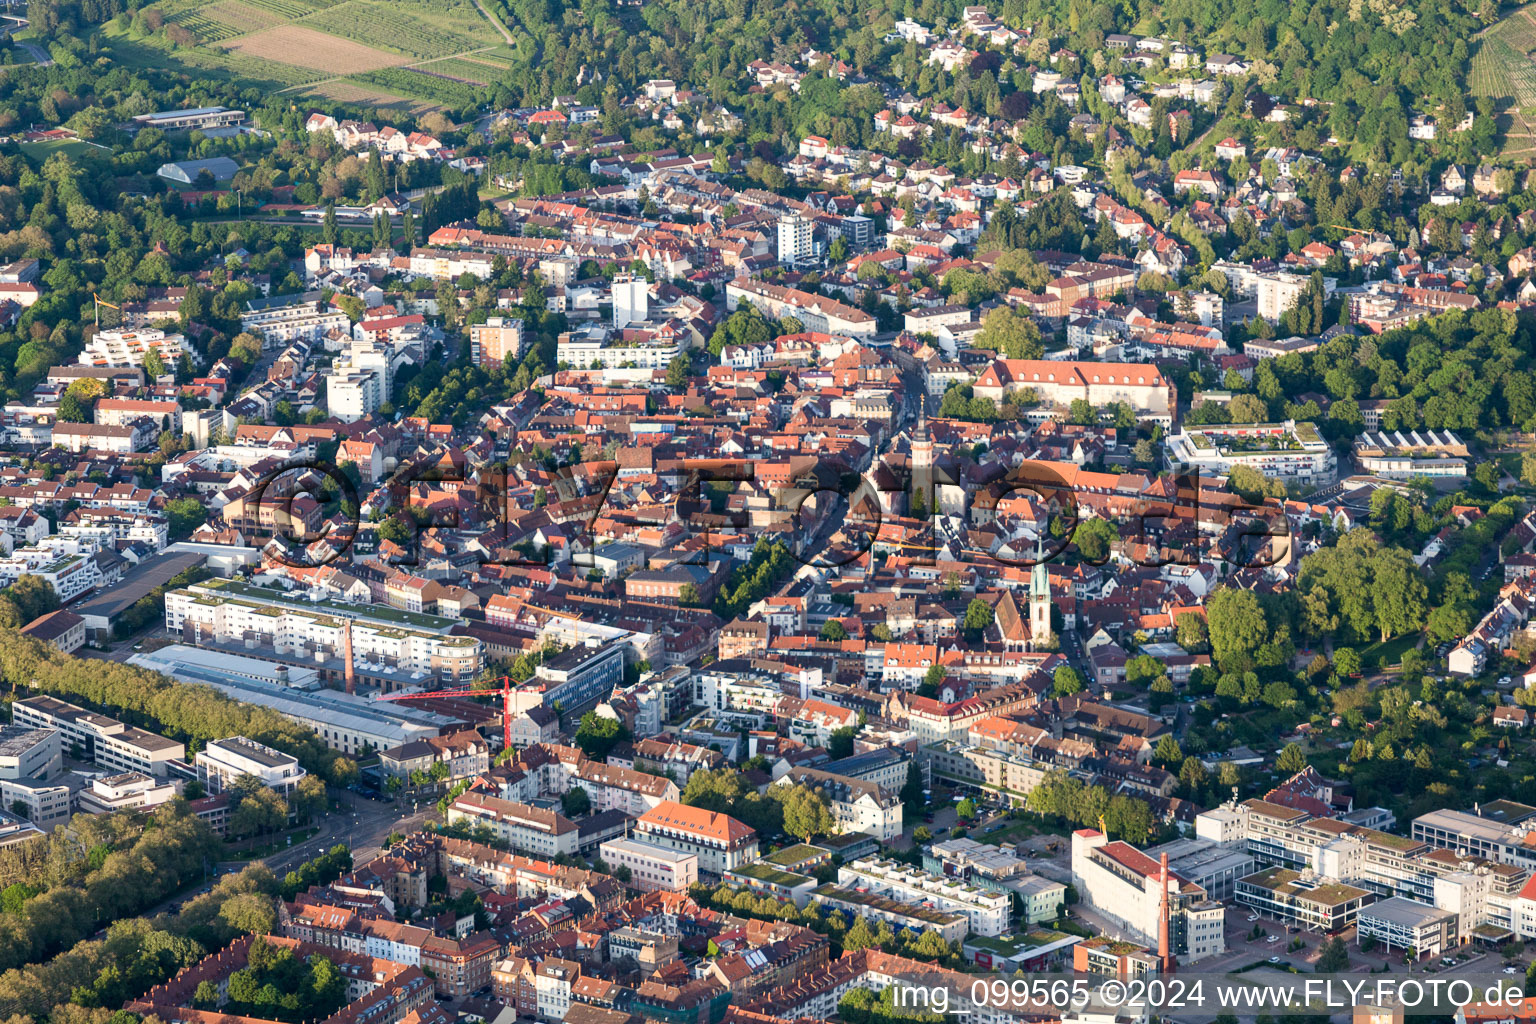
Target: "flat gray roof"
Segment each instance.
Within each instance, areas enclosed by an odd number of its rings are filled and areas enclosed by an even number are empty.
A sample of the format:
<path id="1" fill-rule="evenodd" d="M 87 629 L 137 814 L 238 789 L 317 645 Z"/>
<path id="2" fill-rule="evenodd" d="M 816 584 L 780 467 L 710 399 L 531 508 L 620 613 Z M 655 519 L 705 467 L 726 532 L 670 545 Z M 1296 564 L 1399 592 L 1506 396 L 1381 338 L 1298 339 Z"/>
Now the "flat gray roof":
<path id="1" fill-rule="evenodd" d="M 135 603 L 188 569 L 201 564 L 206 560 L 206 555 L 186 552 L 171 553 L 167 552 L 146 560 L 125 574 L 119 583 L 109 588 L 102 588 L 92 595 L 71 605 L 69 610 L 87 619 L 96 618 L 105 619 L 109 624 Z"/>
<path id="2" fill-rule="evenodd" d="M 1363 907 L 1360 911 L 1360 918 L 1380 919 L 1399 926 L 1413 928 L 1446 918 L 1456 917 L 1453 912 L 1416 902 L 1402 897 L 1394 896 Z"/>

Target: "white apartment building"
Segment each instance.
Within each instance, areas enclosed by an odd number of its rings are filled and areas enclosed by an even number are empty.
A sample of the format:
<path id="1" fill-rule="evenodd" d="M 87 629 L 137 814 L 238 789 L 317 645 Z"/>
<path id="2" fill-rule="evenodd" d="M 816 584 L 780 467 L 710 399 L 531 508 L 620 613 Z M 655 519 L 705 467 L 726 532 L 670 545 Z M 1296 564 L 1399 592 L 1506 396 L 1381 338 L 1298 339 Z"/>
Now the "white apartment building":
<path id="1" fill-rule="evenodd" d="M 605 370 L 630 368 L 646 370 L 664 369 L 683 349 L 676 339 L 655 339 L 629 342 L 622 339 L 609 337 L 602 331 L 588 332 L 569 332 L 560 336 L 557 343 L 557 361 L 577 369 L 600 368 Z"/>
<path id="2" fill-rule="evenodd" d="M 776 678 L 765 674 L 721 670 L 718 665 L 704 667 L 693 675 L 693 703 L 714 710 L 769 714 L 776 713 L 784 694 Z"/>
<path id="3" fill-rule="evenodd" d="M 1281 423 L 1216 425 L 1185 429 L 1166 438 L 1166 456 L 1170 465 L 1176 469 L 1208 471 L 1218 475 L 1227 475 L 1238 465 L 1248 466 L 1271 478 L 1307 481 L 1331 479 L 1337 466 L 1333 448 L 1319 434 L 1313 423 L 1288 420 Z"/>
<path id="4" fill-rule="evenodd" d="M 815 255 L 814 240 L 814 221 L 797 213 L 785 213 L 780 216 L 778 224 L 778 261 L 789 265 Z"/>
<path id="5" fill-rule="evenodd" d="M 450 824 L 464 822 L 472 826 L 485 825 L 491 828 L 497 838 L 508 843 L 513 850 L 547 857 L 561 854 L 574 855 L 579 847 L 578 827 L 572 822 L 558 813 L 472 791 L 465 793 L 449 806 L 446 817 Z"/>
<path id="6" fill-rule="evenodd" d="M 537 1013 L 542 1020 L 553 1023 L 563 1021 L 571 1008 L 573 983 L 581 977 L 580 964 L 548 956 L 534 966 L 534 982 Z"/>
<path id="7" fill-rule="evenodd" d="M 1078 829 L 1072 836 L 1072 878 L 1084 902 L 1125 927 L 1131 940 L 1156 949 L 1159 939 L 1162 894 L 1160 864 L 1126 842 L 1112 842 L 1102 833 L 1092 829 Z M 1170 953 L 1187 963 L 1225 952 L 1223 906 L 1209 899 L 1205 890 L 1170 870 L 1166 887 L 1170 910 Z"/>
<path id="8" fill-rule="evenodd" d="M 327 398 L 327 407 L 330 413 L 343 422 L 353 422 L 373 414 L 384 402 L 385 398 L 381 380 L 376 373 L 351 370 L 345 363 L 334 367 L 326 376 Z"/>
<path id="9" fill-rule="evenodd" d="M 871 835 L 881 842 L 893 840 L 901 833 L 903 826 L 903 806 L 897 792 L 873 782 L 813 769 L 793 769 L 776 781 L 777 785 L 805 784 L 824 794 L 841 833 L 859 832 Z"/>
<path id="10" fill-rule="evenodd" d="M 1310 276 L 1284 273 L 1257 275 L 1254 281 L 1258 315 L 1271 323 L 1276 323 L 1283 314 L 1295 306 L 1297 301 L 1310 284 Z M 1325 297 L 1332 294 L 1336 286 L 1336 279 L 1324 277 L 1324 287 Z"/>
<path id="11" fill-rule="evenodd" d="M 129 366 L 142 367 L 150 351 L 157 352 L 167 370 L 174 370 L 184 352 L 189 352 L 185 344 L 185 338 L 179 334 L 167 334 L 162 330 L 147 328 L 133 331 L 99 331 L 87 340 L 79 358 L 79 364 L 95 366 Z"/>
<path id="12" fill-rule="evenodd" d="M 54 537 L 45 542 L 50 546 L 30 549 L 16 549 L 9 558 L 0 559 L 0 586 L 11 586 L 23 575 L 32 575 L 40 578 L 51 586 L 61 603 L 67 603 L 96 586 L 101 578 L 99 567 L 91 556 L 96 549 L 93 545 L 76 543 L 72 538 Z M 59 550 L 65 545 L 79 549 L 75 551 Z"/>
<path id="13" fill-rule="evenodd" d="M 839 887 L 856 891 L 863 890 L 907 904 L 928 905 L 941 912 L 965 915 L 971 933 L 987 937 L 996 937 L 1008 932 L 1012 903 L 1012 894 L 984 888 L 966 881 L 933 874 L 900 862 L 864 857 L 841 867 L 838 876 Z"/>
<path id="14" fill-rule="evenodd" d="M 571 786 L 579 786 L 587 792 L 594 811 L 617 810 L 632 816 L 638 816 L 665 802 L 676 801 L 681 797 L 677 784 L 664 776 L 656 775 L 586 759 L 577 768 L 570 781 Z"/>
<path id="15" fill-rule="evenodd" d="M 642 892 L 657 891 L 683 892 L 699 880 L 699 860 L 697 854 L 681 852 L 632 839 L 614 839 L 603 843 L 600 849 L 600 856 L 611 872 L 625 866 L 631 873 L 630 886 Z"/>
<path id="16" fill-rule="evenodd" d="M 241 330 L 261 335 L 264 349 L 281 348 L 292 342 L 302 340 L 318 343 L 334 330 L 346 335 L 350 334 L 351 322 L 347 315 L 339 310 L 319 311 L 317 302 L 304 302 L 291 305 L 251 311 L 241 315 Z"/>
<path id="17" fill-rule="evenodd" d="M 377 958 L 419 967 L 422 946 L 432 935 L 430 929 L 389 920 L 367 920 L 360 922 L 364 932 L 363 952 Z"/>
<path id="18" fill-rule="evenodd" d="M 221 793 L 231 787 L 238 778 L 249 775 L 260 779 L 264 785 L 285 797 L 293 792 L 307 773 L 292 756 L 244 737 L 239 736 L 210 741 L 194 758 L 199 780 L 211 796 Z"/>
<path id="19" fill-rule="evenodd" d="M 665 802 L 649 810 L 637 820 L 632 837 L 636 840 L 678 852 L 696 854 L 700 872 L 718 876 L 756 858 L 758 851 L 757 835 L 753 829 L 728 815 L 674 802 Z"/>
<path id="20" fill-rule="evenodd" d="M 165 594 L 166 628 L 195 646 L 220 647 L 248 656 L 311 666 L 321 671 L 322 677 L 337 682 L 344 670 L 342 658 L 344 620 L 350 620 L 355 673 L 360 683 L 393 692 L 412 685 L 469 683 L 481 669 L 483 646 L 477 638 L 450 634 L 457 625 L 455 620 L 372 605 L 351 604 L 216 579 Z"/>

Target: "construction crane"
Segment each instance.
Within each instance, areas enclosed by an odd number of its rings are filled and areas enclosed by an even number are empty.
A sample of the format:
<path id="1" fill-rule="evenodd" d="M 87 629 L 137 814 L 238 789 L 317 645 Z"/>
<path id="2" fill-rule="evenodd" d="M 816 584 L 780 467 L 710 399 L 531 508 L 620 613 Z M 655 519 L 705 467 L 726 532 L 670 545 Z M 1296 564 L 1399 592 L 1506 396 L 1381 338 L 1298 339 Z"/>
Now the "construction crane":
<path id="1" fill-rule="evenodd" d="M 122 306 L 115 305 L 100 299 L 98 295 L 93 292 L 94 310 L 94 317 L 96 326 L 100 327 L 100 310 L 102 306 L 116 310 L 121 317 L 122 311 Z"/>
<path id="2" fill-rule="evenodd" d="M 506 676 L 501 676 L 497 689 L 448 689 L 410 693 L 378 694 L 376 700 L 404 701 L 454 697 L 480 697 L 493 695 L 499 692 L 502 698 L 503 714 L 503 750 L 511 750 L 511 723 L 514 716 L 512 708 L 512 696 L 520 685 Z"/>

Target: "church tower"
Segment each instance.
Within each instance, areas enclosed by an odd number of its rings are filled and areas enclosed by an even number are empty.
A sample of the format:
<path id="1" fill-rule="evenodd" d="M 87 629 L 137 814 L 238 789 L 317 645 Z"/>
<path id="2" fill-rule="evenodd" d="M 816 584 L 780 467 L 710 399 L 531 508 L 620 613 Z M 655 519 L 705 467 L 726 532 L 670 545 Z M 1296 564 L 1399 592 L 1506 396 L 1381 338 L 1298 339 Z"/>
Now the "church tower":
<path id="1" fill-rule="evenodd" d="M 1036 562 L 1032 570 L 1029 597 L 1030 631 L 1031 641 L 1037 648 L 1044 642 L 1050 640 L 1053 636 L 1051 617 L 1052 601 L 1049 580 L 1044 561 L 1043 540 L 1037 542 Z"/>
<path id="2" fill-rule="evenodd" d="M 920 407 L 917 423 L 913 432 L 910 447 L 910 458 L 911 474 L 909 498 L 909 508 L 916 506 L 920 500 L 927 513 L 917 518 L 930 518 L 937 505 L 937 498 L 934 487 L 934 446 L 928 429 L 925 411 Z"/>

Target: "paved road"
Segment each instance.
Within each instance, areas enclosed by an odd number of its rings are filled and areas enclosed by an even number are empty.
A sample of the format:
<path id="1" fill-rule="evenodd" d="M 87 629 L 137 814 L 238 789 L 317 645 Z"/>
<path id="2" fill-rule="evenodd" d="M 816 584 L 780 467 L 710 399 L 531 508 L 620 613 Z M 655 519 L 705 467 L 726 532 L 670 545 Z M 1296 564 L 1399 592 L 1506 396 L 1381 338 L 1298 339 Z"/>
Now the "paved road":
<path id="1" fill-rule="evenodd" d="M 12 44 L 25 50 L 33 59 L 38 67 L 50 66 L 54 63 L 49 53 L 39 45 L 26 41 L 14 40 Z"/>
<path id="2" fill-rule="evenodd" d="M 378 855 L 387 836 L 393 832 L 407 833 L 417 830 L 428 820 L 437 816 L 435 807 L 428 803 L 414 812 L 408 804 L 401 805 L 371 801 L 349 793 L 342 799 L 343 809 L 332 813 L 322 820 L 320 834 L 261 860 L 279 876 L 323 853 L 338 843 L 344 843 L 352 849 L 354 864 L 364 863 Z"/>

